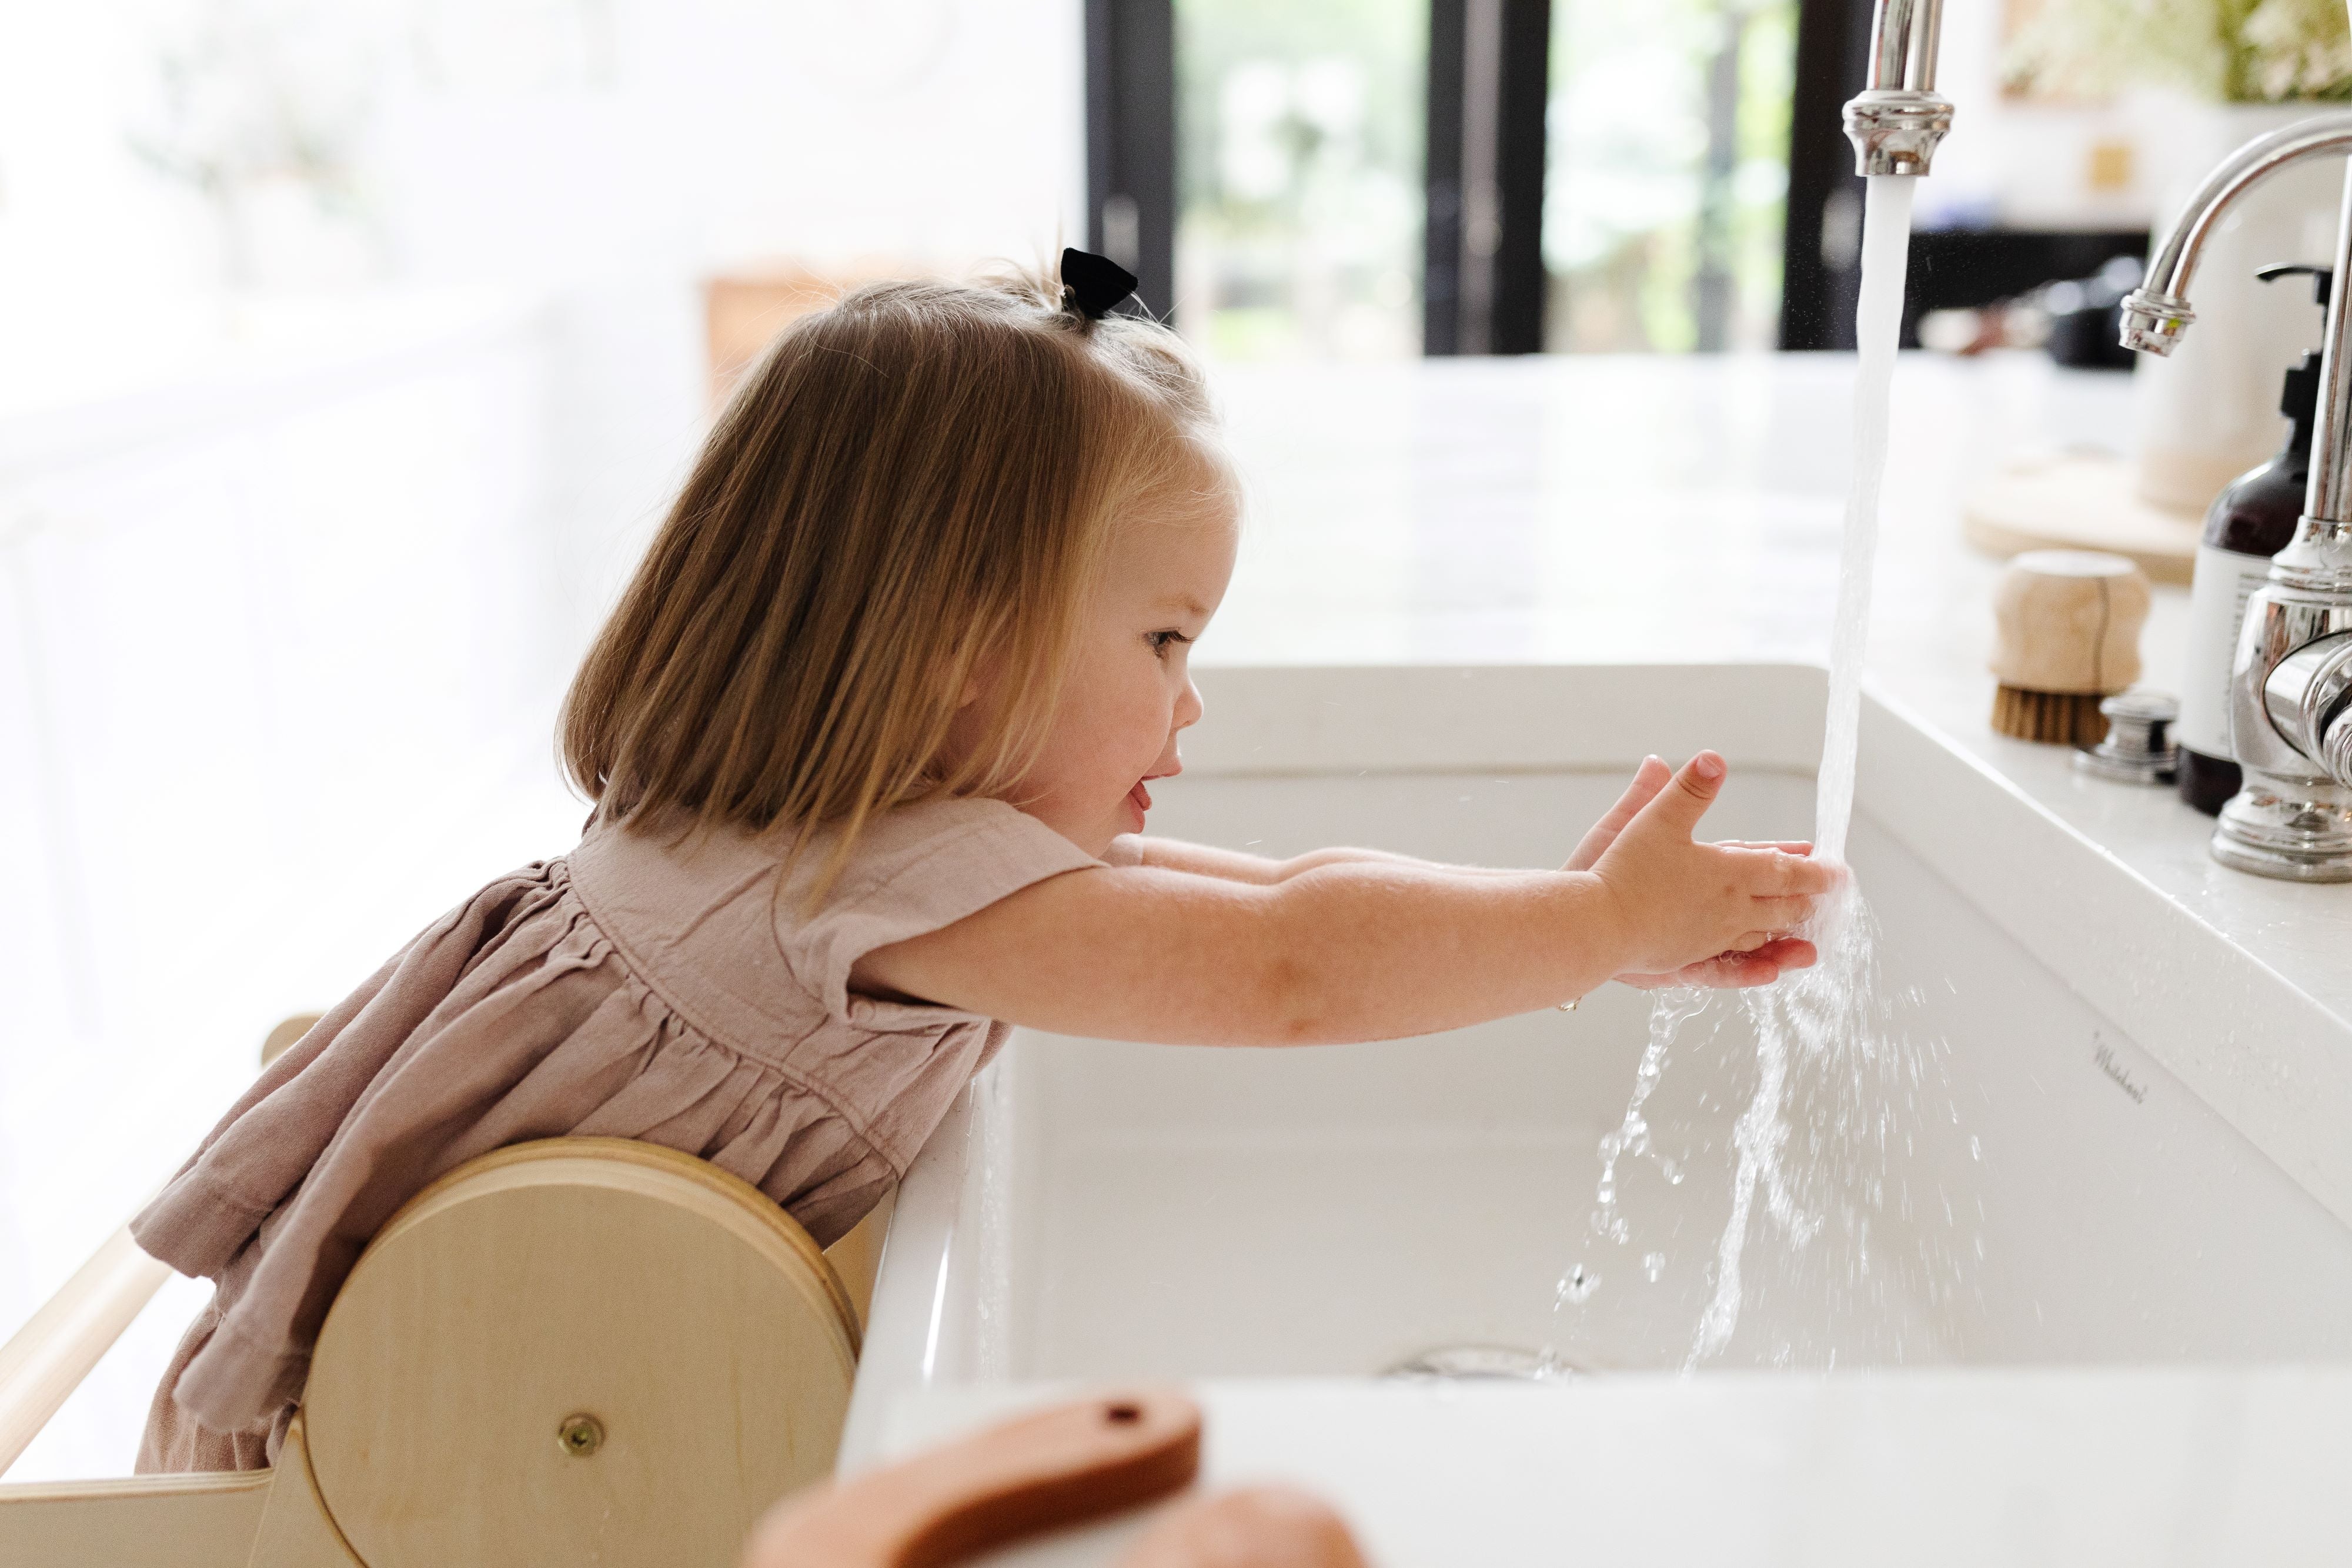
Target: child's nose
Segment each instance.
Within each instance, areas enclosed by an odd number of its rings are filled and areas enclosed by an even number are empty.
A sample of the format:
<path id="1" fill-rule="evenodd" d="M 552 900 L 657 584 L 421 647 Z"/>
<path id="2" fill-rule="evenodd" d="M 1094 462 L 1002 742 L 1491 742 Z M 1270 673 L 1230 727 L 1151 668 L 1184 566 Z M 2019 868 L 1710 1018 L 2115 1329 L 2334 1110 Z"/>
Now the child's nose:
<path id="1" fill-rule="evenodd" d="M 1174 727 L 1180 731 L 1198 722 L 1204 713 L 1204 704 L 1194 683 L 1188 678 L 1174 714 Z"/>

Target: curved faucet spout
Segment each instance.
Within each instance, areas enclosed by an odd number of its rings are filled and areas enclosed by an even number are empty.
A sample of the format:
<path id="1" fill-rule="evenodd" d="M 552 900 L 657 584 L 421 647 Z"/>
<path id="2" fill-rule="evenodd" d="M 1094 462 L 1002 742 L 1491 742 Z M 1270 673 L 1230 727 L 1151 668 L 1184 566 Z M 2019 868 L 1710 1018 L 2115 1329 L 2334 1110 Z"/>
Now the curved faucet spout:
<path id="1" fill-rule="evenodd" d="M 2145 283 L 2122 300 L 2122 346 L 2167 356 L 2195 317 L 2187 294 L 2206 240 L 2238 199 L 2284 168 L 2309 157 L 2352 152 L 2352 113 L 2336 112 L 2303 120 L 2248 142 L 2214 170 L 2190 199 L 2149 267 Z"/>

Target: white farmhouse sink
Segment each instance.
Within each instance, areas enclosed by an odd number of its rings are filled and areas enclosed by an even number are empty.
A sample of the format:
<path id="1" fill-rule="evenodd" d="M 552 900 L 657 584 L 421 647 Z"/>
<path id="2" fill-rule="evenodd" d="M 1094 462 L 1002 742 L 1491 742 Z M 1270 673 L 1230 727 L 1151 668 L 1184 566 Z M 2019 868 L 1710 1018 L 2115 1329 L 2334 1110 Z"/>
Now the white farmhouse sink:
<path id="1" fill-rule="evenodd" d="M 1721 998 L 1685 1028 L 1648 1108 L 1654 1155 L 1620 1165 L 1622 1245 L 1592 1228 L 1599 1142 L 1622 1117 L 1647 1030 L 1648 998 L 1610 987 L 1572 1014 L 1551 1012 L 1412 1041 L 1279 1051 L 1149 1048 L 1022 1034 L 965 1097 L 904 1184 L 882 1268 L 843 1462 L 856 1467 L 884 1449 L 893 1406 L 982 1385 L 1117 1378 L 1367 1377 L 1438 1346 L 1543 1351 L 1593 1375 L 1680 1369 L 1689 1356 L 1731 1198 L 1730 1129 L 1757 1084 L 1755 1040 L 1739 1002 Z M 1979 766 L 1876 701 L 1865 712 L 1853 861 L 1881 925 L 1882 994 L 1913 1050 L 1868 1067 L 1866 1093 L 1818 1061 L 1797 1074 L 1788 1156 L 1801 1209 L 1829 1225 L 1801 1247 L 1757 1208 L 1747 1237 L 1745 1308 L 1730 1342 L 1699 1369 L 2296 1363 L 2352 1356 L 2352 1030 Z M 1153 831 L 1279 855 L 1343 842 L 1486 864 L 1557 864 L 1645 754 L 1722 748 L 1735 775 L 1708 827 L 1719 838 L 1807 835 L 1825 684 L 1818 668 L 1758 666 L 1205 671 L 1209 714 L 1153 816 Z M 1559 1300 L 1562 1273 L 1580 1264 L 1593 1285 L 1581 1302 Z"/>

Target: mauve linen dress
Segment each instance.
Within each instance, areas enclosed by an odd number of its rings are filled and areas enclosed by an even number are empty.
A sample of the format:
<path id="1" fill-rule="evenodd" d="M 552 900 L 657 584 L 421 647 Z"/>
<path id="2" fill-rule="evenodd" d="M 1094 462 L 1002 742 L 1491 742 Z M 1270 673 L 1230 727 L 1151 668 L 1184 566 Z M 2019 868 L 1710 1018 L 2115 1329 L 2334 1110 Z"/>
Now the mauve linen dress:
<path id="1" fill-rule="evenodd" d="M 827 1245 L 844 1234 L 894 1186 L 963 1086 L 1001 1045 L 1008 1028 L 968 1012 L 852 995 L 848 974 L 866 951 L 946 925 L 1045 877 L 1103 864 L 1031 817 L 996 800 L 939 799 L 893 810 L 869 826 L 820 909 L 804 914 L 804 890 L 828 849 L 820 841 L 783 877 L 777 841 L 727 831 L 686 835 L 593 823 L 571 854 L 502 876 L 432 925 L 267 1069 L 132 1228 L 141 1247 L 185 1274 L 215 1280 L 215 1297 L 187 1332 L 156 1395 L 137 1460 L 140 1472 L 257 1469 L 275 1461 L 328 1306 L 369 1240 L 400 1206 L 436 1177 L 486 1151 L 533 1139 L 571 1134 L 631 1137 L 697 1155 L 755 1185 Z M 1132 864 L 1135 850 L 1122 841 L 1107 859 Z"/>

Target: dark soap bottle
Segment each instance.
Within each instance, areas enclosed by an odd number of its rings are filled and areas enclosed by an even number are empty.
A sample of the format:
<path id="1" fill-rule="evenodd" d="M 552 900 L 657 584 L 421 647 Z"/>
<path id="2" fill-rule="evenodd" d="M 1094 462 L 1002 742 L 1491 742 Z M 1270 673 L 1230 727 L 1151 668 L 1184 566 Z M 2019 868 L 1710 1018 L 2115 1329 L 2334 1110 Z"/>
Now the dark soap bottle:
<path id="1" fill-rule="evenodd" d="M 2285 374 L 2280 408 L 2290 423 L 2286 441 L 2275 457 L 2231 483 L 2210 506 L 2195 565 L 2180 716 L 2173 731 L 2180 745 L 2177 788 L 2182 799 L 2207 815 L 2216 814 L 2241 788 L 2241 772 L 2227 742 L 2230 674 L 2247 600 L 2267 579 L 2271 558 L 2291 542 L 2305 507 L 2322 357 L 2315 352 Z M 2312 274 L 2316 301 L 2325 306 L 2331 280 L 2326 268 L 2280 266 L 2260 273 L 2264 281 L 2290 274 Z"/>

